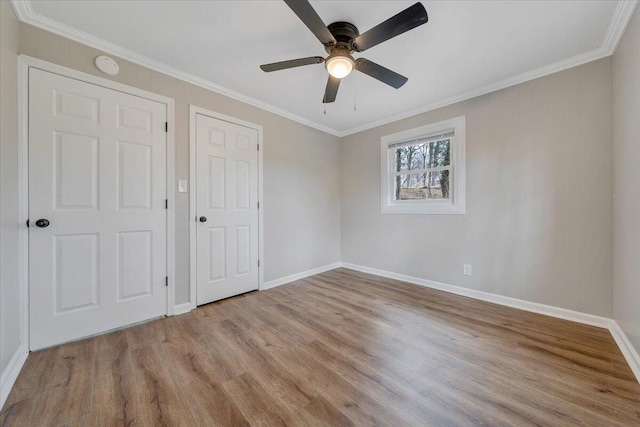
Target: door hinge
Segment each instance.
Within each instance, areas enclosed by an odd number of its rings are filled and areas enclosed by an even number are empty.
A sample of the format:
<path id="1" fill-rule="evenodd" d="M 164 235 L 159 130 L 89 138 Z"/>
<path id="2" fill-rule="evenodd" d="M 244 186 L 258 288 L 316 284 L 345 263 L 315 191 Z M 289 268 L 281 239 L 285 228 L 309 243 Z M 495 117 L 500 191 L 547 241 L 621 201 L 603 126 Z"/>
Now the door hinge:
<path id="1" fill-rule="evenodd" d="M 28 218 L 26 221 L 26 226 L 29 227 L 30 226 L 30 222 Z"/>
<path id="2" fill-rule="evenodd" d="M 165 199 L 165 209 L 168 209 L 168 199 Z"/>
<path id="3" fill-rule="evenodd" d="M 260 146 L 261 145 L 257 144 L 257 151 L 260 151 Z"/>
<path id="4" fill-rule="evenodd" d="M 257 208 L 260 209 L 260 202 L 257 202 Z"/>
<path id="5" fill-rule="evenodd" d="M 260 260 L 258 260 L 258 267 L 260 267 Z"/>
<path id="6" fill-rule="evenodd" d="M 168 132 L 168 122 L 165 122 L 165 132 Z"/>
<path id="7" fill-rule="evenodd" d="M 169 287 L 168 286 L 168 276 L 166 276 L 165 279 L 165 286 Z"/>

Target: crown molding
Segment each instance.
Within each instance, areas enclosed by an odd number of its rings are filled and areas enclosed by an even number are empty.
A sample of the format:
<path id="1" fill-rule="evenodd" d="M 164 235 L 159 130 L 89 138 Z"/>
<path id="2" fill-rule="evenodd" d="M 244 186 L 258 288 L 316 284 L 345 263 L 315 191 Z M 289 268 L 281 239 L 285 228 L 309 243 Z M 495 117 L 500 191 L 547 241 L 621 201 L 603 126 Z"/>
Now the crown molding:
<path id="1" fill-rule="evenodd" d="M 520 84 L 577 66 L 603 58 L 612 55 L 602 48 L 598 48 L 588 52 L 527 72 L 493 83 L 483 86 L 449 97 L 376 121 L 352 128 L 342 132 L 341 137 L 347 136 L 407 118 L 474 98 L 483 95 Z"/>
<path id="2" fill-rule="evenodd" d="M 636 8 L 639 0 L 619 0 L 601 46 L 588 52 L 515 76 L 430 103 L 426 105 L 342 131 L 325 126 L 280 108 L 170 66 L 51 19 L 34 12 L 31 6 L 30 0 L 11 0 L 18 19 L 23 22 L 97 49 L 159 72 L 278 115 L 338 137 L 343 137 L 367 130 L 453 104 L 506 88 L 609 56 L 613 55 Z"/>
<path id="3" fill-rule="evenodd" d="M 636 8 L 639 0 L 619 0 L 601 46 L 588 52 L 568 58 L 546 66 L 477 88 L 413 109 L 379 120 L 343 131 L 340 136 L 343 137 L 367 130 L 417 115 L 503 89 L 571 68 L 609 56 L 613 55 Z"/>
<path id="4" fill-rule="evenodd" d="M 605 50 L 610 55 L 614 54 L 623 36 L 627 26 L 632 17 L 638 3 L 638 0 L 619 0 L 615 11 L 607 31 L 602 45 Z"/>
<path id="5" fill-rule="evenodd" d="M 30 0 L 11 0 L 17 16 L 20 21 L 34 26 L 74 41 L 91 47 L 161 73 L 217 93 L 308 126 L 338 137 L 340 132 L 336 130 L 307 119 L 285 110 L 194 75 L 183 71 L 87 33 L 34 12 L 31 6 Z"/>

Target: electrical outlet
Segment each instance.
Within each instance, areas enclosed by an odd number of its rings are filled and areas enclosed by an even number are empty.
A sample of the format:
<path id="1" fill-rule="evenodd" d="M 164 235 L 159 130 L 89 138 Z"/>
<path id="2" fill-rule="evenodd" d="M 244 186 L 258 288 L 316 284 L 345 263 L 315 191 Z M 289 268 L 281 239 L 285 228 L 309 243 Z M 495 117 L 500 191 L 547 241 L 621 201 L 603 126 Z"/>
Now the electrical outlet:
<path id="1" fill-rule="evenodd" d="M 188 187 L 187 180 L 178 180 L 178 192 L 180 193 L 184 193 L 188 192 Z"/>
<path id="2" fill-rule="evenodd" d="M 472 274 L 472 268 L 470 264 L 464 264 L 463 267 L 463 274 L 466 276 L 471 276 Z"/>

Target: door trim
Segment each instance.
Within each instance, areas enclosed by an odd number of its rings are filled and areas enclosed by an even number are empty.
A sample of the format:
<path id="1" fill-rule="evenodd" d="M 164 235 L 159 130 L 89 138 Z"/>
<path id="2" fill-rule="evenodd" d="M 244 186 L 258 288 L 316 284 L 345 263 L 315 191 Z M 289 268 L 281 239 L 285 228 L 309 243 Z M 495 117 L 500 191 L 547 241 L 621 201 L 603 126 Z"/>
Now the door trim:
<path id="1" fill-rule="evenodd" d="M 193 105 L 189 105 L 189 151 L 190 155 L 189 166 L 189 220 L 190 242 L 190 309 L 195 309 L 197 304 L 196 294 L 197 286 L 197 265 L 196 224 L 195 220 L 197 192 L 193 191 L 196 181 L 196 116 L 199 114 L 256 130 L 258 134 L 258 201 L 259 205 L 258 214 L 258 258 L 259 262 L 258 273 L 258 290 L 264 290 L 264 243 L 263 232 L 264 228 L 263 219 L 263 156 L 264 149 L 263 140 L 263 127 L 259 125 Z"/>
<path id="2" fill-rule="evenodd" d="M 18 54 L 18 186 L 19 250 L 19 292 L 20 298 L 19 307 L 20 317 L 19 321 L 21 345 L 29 350 L 29 246 L 27 221 L 29 209 L 28 202 L 29 193 L 28 188 L 29 177 L 28 160 L 28 142 L 29 83 L 28 74 L 30 68 L 38 69 L 109 89 L 157 102 L 166 105 L 169 128 L 167 135 L 167 163 L 166 178 L 168 206 L 167 213 L 167 268 L 168 284 L 166 308 L 166 315 L 175 315 L 175 152 L 175 101 L 170 98 L 120 83 L 28 56 L 23 54 Z"/>

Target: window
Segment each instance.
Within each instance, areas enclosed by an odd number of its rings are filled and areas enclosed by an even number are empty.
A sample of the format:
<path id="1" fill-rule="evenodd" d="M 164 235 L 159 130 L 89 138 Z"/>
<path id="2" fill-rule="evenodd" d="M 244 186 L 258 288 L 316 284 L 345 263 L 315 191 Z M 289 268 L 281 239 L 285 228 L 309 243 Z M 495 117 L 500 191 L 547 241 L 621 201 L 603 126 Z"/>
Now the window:
<path id="1" fill-rule="evenodd" d="M 465 151 L 464 147 L 465 125 L 465 116 L 455 118 L 387 136 L 381 138 L 382 204 L 382 213 L 388 213 L 465 214 Z"/>

